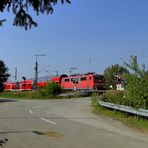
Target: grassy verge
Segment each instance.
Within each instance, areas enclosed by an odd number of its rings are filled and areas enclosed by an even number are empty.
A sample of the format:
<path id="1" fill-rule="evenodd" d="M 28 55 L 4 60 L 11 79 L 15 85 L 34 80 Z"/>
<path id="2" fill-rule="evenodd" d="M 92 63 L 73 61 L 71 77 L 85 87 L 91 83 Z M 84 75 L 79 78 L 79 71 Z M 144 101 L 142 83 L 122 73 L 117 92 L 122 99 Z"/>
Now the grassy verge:
<path id="1" fill-rule="evenodd" d="M 0 98 L 7 98 L 22 99 L 47 99 L 51 98 L 51 96 L 41 95 L 41 93 L 37 91 L 36 92 L 28 91 L 25 91 L 21 92 L 6 92 L 0 93 Z"/>
<path id="2" fill-rule="evenodd" d="M 11 92 L 7 91 L 0 93 L 0 98 L 6 98 L 21 99 L 66 99 L 75 98 L 86 97 L 90 95 L 86 93 L 74 92 L 65 93 L 60 95 L 49 95 L 45 89 L 40 89 L 34 92 L 30 91 L 23 91 Z"/>
<path id="3" fill-rule="evenodd" d="M 137 116 L 131 115 L 118 111 L 112 110 L 102 107 L 98 104 L 98 95 L 94 94 L 93 96 L 92 94 L 92 108 L 93 112 L 98 113 L 96 114 L 104 115 L 110 117 L 115 120 L 121 121 L 124 125 L 129 126 L 129 127 L 137 129 L 143 132 L 148 132 L 148 119 L 144 118 L 137 118 Z"/>

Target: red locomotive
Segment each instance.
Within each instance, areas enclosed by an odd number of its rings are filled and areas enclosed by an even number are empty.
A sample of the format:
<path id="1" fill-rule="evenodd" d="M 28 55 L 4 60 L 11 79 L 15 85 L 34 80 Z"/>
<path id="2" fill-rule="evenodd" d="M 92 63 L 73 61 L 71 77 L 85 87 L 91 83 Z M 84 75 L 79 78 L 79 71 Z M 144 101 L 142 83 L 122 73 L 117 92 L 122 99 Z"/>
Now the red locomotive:
<path id="1" fill-rule="evenodd" d="M 105 89 L 105 83 L 104 76 L 99 74 L 89 73 L 87 74 L 81 74 L 73 75 L 69 76 L 63 75 L 60 77 L 55 77 L 51 79 L 52 82 L 56 82 L 57 83 L 63 88 L 65 89 L 63 90 L 101 90 Z"/>
<path id="2" fill-rule="evenodd" d="M 82 74 L 72 75 L 70 76 L 64 75 L 53 77 L 49 80 L 49 82 L 53 82 L 57 83 L 65 90 L 104 90 L 105 88 L 105 83 L 104 76 L 99 74 L 92 73 L 88 73 L 86 74 Z M 32 90 L 33 88 L 33 80 L 24 80 L 24 81 L 13 83 L 15 82 L 6 82 L 5 85 L 5 90 L 10 91 L 17 91 Z M 42 87 L 46 86 L 48 82 L 46 81 L 42 81 L 37 83 L 37 87 Z"/>

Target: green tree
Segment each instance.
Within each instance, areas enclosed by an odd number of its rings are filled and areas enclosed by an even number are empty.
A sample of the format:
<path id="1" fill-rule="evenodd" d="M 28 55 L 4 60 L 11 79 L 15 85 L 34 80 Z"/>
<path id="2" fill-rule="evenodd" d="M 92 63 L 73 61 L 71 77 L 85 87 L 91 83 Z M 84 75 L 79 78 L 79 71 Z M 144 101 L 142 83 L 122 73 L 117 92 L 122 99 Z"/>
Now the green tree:
<path id="1" fill-rule="evenodd" d="M 126 78 L 127 84 L 127 88 L 126 86 L 127 92 L 128 92 L 126 96 L 129 100 L 131 106 L 133 106 L 137 108 L 148 108 L 148 73 L 145 69 L 145 65 L 143 63 L 141 67 L 139 67 L 137 59 L 137 56 L 131 56 L 129 61 L 127 62 L 124 61 L 124 63 L 128 69 L 129 69 L 130 73 L 124 75 L 125 80 Z"/>
<path id="2" fill-rule="evenodd" d="M 30 14 L 28 13 L 29 9 L 29 8 L 34 11 L 38 16 L 41 13 L 52 14 L 54 9 L 53 10 L 53 6 L 57 4 L 60 1 L 61 1 L 62 5 L 65 1 L 67 3 L 71 3 L 71 0 L 4 0 L 0 0 L 0 12 L 4 12 L 7 8 L 8 11 L 12 10 L 12 12 L 15 16 L 13 24 L 14 26 L 18 26 L 23 27 L 27 30 L 27 29 L 32 27 L 33 26 L 37 27 L 37 24 L 32 18 Z M 4 19 L 0 20 L 0 26 L 2 26 L 3 22 L 7 21 L 5 20 L 7 19 Z"/>
<path id="3" fill-rule="evenodd" d="M 113 89 L 116 89 L 116 85 L 117 79 L 116 81 L 115 76 L 122 76 L 122 74 L 127 73 L 129 73 L 127 69 L 127 68 L 124 67 L 119 65 L 120 64 L 117 64 L 110 66 L 106 68 L 104 72 L 104 76 L 106 81 L 106 89 L 110 89 L 110 85 L 111 87 L 112 85 Z"/>
<path id="4" fill-rule="evenodd" d="M 8 73 L 8 69 L 5 65 L 4 62 L 0 60 L 0 91 L 1 93 L 4 89 L 4 83 L 9 79 L 7 78 L 11 75 Z"/>

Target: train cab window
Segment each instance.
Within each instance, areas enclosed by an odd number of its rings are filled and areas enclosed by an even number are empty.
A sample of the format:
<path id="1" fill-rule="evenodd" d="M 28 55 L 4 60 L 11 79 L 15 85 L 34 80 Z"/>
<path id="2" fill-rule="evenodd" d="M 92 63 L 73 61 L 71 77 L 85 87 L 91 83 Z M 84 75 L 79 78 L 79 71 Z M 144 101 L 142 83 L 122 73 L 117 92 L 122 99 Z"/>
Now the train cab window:
<path id="1" fill-rule="evenodd" d="M 68 78 L 63 81 L 68 82 L 70 81 L 70 80 Z"/>
<path id="2" fill-rule="evenodd" d="M 104 80 L 104 76 L 102 75 L 97 75 L 96 77 L 95 75 L 95 80 Z"/>
<path id="3" fill-rule="evenodd" d="M 81 77 L 80 81 L 81 80 L 82 81 L 86 81 L 88 79 L 85 77 Z"/>
<path id="4" fill-rule="evenodd" d="M 102 74 L 100 77 L 101 80 L 105 80 L 104 76 Z"/>
<path id="5" fill-rule="evenodd" d="M 79 83 L 79 79 L 77 78 L 71 78 L 71 82 L 74 84 L 78 84 Z"/>
<path id="6" fill-rule="evenodd" d="M 91 80 L 92 78 L 90 75 L 89 79 Z"/>

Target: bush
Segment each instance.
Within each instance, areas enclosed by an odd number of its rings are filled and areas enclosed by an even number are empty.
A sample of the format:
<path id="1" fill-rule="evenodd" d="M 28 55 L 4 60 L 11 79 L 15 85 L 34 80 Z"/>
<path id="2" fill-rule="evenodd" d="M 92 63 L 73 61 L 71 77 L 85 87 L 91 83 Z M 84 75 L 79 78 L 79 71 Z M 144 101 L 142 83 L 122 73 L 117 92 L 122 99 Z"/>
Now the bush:
<path id="1" fill-rule="evenodd" d="M 40 97 L 44 97 L 48 96 L 48 93 L 45 87 L 41 88 L 38 88 L 36 92 L 35 92 L 38 97 L 39 95 L 39 99 Z"/>
<path id="2" fill-rule="evenodd" d="M 120 104 L 124 104 L 125 106 L 125 101 L 124 92 L 122 91 L 110 91 L 100 96 L 99 99 L 103 101 L 113 103 Z"/>
<path id="3" fill-rule="evenodd" d="M 62 90 L 61 88 L 57 83 L 51 82 L 52 83 L 48 83 L 47 87 L 46 85 L 46 90 L 48 95 L 55 96 L 60 94 Z"/>
<path id="4" fill-rule="evenodd" d="M 98 95 L 100 94 L 94 93 L 93 93 L 91 97 L 91 100 L 92 104 L 91 105 L 94 111 L 97 112 L 100 108 L 101 107 L 99 103 L 98 102 L 100 96 Z"/>

